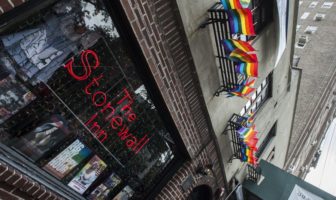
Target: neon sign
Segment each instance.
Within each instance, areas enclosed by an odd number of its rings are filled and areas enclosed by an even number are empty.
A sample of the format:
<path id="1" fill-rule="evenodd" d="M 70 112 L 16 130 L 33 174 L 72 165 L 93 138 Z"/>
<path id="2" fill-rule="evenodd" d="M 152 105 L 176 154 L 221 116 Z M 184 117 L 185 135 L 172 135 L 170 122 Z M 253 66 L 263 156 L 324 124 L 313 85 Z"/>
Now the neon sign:
<path id="1" fill-rule="evenodd" d="M 98 116 L 102 116 L 105 122 L 109 123 L 110 128 L 115 131 L 120 140 L 124 142 L 127 148 L 134 152 L 136 155 L 149 141 L 148 134 L 143 134 L 141 138 L 131 133 L 129 126 L 137 120 L 137 116 L 132 107 L 135 102 L 126 86 L 122 90 L 122 94 L 116 102 L 112 103 L 113 98 L 109 100 L 106 92 L 101 91 L 99 87 L 104 80 L 104 73 L 102 73 L 97 76 L 91 77 L 92 71 L 98 69 L 100 66 L 99 58 L 96 52 L 92 50 L 83 50 L 80 56 L 81 65 L 76 65 L 73 57 L 64 66 L 73 78 L 78 81 L 85 81 L 91 78 L 91 81 L 82 89 L 90 99 L 92 105 L 96 108 L 97 112 L 90 117 L 85 123 L 85 124 L 100 142 L 104 143 L 112 133 L 106 132 L 98 121 L 96 120 Z M 116 113 L 117 108 L 121 111 Z M 93 58 L 94 62 L 89 60 Z M 76 67 L 76 72 L 74 71 L 74 67 Z"/>

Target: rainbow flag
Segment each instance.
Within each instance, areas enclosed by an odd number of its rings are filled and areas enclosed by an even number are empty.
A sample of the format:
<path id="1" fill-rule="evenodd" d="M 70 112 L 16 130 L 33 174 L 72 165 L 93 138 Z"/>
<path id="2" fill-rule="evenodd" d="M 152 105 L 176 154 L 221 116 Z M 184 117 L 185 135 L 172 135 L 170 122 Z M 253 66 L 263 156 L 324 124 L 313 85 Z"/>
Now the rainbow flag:
<path id="1" fill-rule="evenodd" d="M 236 48 L 238 49 L 233 50 L 230 54 L 228 58 L 233 61 L 235 62 L 242 63 L 240 62 L 251 63 L 257 63 L 258 61 L 256 54 L 249 54 L 240 49 Z"/>
<path id="2" fill-rule="evenodd" d="M 244 116 L 247 118 L 245 127 L 249 128 L 250 127 L 253 125 L 254 119 L 254 113 L 250 112 Z"/>
<path id="3" fill-rule="evenodd" d="M 227 10 L 228 17 L 229 19 L 231 34 L 242 33 L 240 34 L 249 35 L 256 35 L 255 32 L 253 22 L 253 18 L 251 10 L 247 8 L 241 8 L 243 9 L 239 9 Z"/>
<path id="4" fill-rule="evenodd" d="M 248 148 L 247 147 L 247 152 L 246 153 L 248 160 L 247 161 L 249 164 L 256 165 L 257 161 L 256 157 L 254 155 L 254 151 Z"/>
<path id="5" fill-rule="evenodd" d="M 239 137 L 245 140 L 246 139 L 248 140 L 253 138 L 256 137 L 257 132 L 254 130 L 255 126 L 251 126 L 253 127 L 241 127 L 237 132 L 239 135 Z"/>
<path id="6" fill-rule="evenodd" d="M 253 150 L 257 150 L 257 148 L 258 138 L 252 138 L 252 139 L 244 141 L 244 142 L 249 148 Z"/>
<path id="7" fill-rule="evenodd" d="M 235 68 L 235 72 L 238 73 L 243 74 L 247 76 L 257 77 L 258 75 L 258 63 L 238 63 Z"/>
<path id="8" fill-rule="evenodd" d="M 224 10 L 239 9 L 243 8 L 242 7 L 240 1 L 241 0 L 221 0 L 221 2 L 224 8 Z"/>
<path id="9" fill-rule="evenodd" d="M 248 95 L 255 91 L 255 88 L 251 88 L 253 87 L 255 83 L 255 79 L 246 78 L 240 85 L 238 85 L 234 88 L 229 91 L 227 91 L 227 97 L 237 96 L 241 97 L 246 98 L 248 99 Z"/>
<path id="10" fill-rule="evenodd" d="M 242 83 L 241 85 L 252 87 L 254 86 L 255 82 L 256 79 L 254 79 L 246 78 Z"/>
<path id="11" fill-rule="evenodd" d="M 241 153 L 242 157 L 241 155 L 241 161 L 245 162 L 248 161 L 247 150 L 247 146 L 246 145 L 242 143 L 241 146 L 242 146 Z"/>
<path id="12" fill-rule="evenodd" d="M 255 91 L 255 88 L 252 88 L 248 86 L 239 86 L 233 89 L 234 90 L 229 91 L 229 95 L 238 96 L 242 97 L 247 98 L 248 95 Z"/>
<path id="13" fill-rule="evenodd" d="M 248 162 L 249 164 L 256 165 L 257 163 L 257 159 L 254 154 L 255 154 L 255 151 L 244 144 L 242 144 L 241 155 L 242 155 L 240 159 L 244 162 Z"/>
<path id="14" fill-rule="evenodd" d="M 255 50 L 251 45 L 250 43 L 243 41 L 231 39 L 225 39 L 223 40 L 222 41 L 222 45 L 224 46 L 224 50 L 226 55 L 230 55 L 230 53 L 236 49 L 240 49 L 245 52 L 254 52 Z"/>

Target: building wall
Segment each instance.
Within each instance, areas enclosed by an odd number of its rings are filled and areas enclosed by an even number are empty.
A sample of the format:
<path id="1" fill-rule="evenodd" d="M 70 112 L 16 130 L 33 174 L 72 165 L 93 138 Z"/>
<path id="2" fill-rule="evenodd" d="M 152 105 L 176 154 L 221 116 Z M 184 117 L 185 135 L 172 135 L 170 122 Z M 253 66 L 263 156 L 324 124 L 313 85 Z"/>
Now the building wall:
<path id="1" fill-rule="evenodd" d="M 302 79 L 298 98 L 298 102 L 294 120 L 294 124 L 292 132 L 291 142 L 287 156 L 286 169 L 290 172 L 303 178 L 309 172 L 310 164 L 324 137 L 327 129 L 333 118 L 335 113 L 334 106 L 335 97 L 334 93 L 335 89 L 335 77 L 336 75 L 334 53 L 335 43 L 331 42 L 335 40 L 335 25 L 335 1 L 318 1 L 316 6 L 310 6 L 314 1 L 310 0 L 308 1 L 300 1 L 298 16 L 298 22 L 295 53 L 300 59 L 297 65 L 298 68 L 302 69 Z M 300 36 L 307 36 L 308 40 L 304 48 L 298 48 L 297 43 Z M 312 34 L 305 33 L 307 26 L 314 26 L 318 29 Z M 317 13 L 325 14 L 325 18 L 320 21 L 315 21 L 314 18 Z M 333 2 L 333 6 L 330 9 L 322 7 L 324 2 Z M 306 19 L 300 18 L 307 12 L 309 15 Z"/>
<path id="2" fill-rule="evenodd" d="M 161 0 L 159 1 L 149 1 L 131 0 L 129 1 L 122 1 L 122 5 L 152 73 L 175 123 L 189 154 L 190 158 L 177 172 L 162 190 L 156 199 L 185 199 L 194 187 L 205 184 L 211 186 L 213 194 L 218 189 L 224 186 L 226 181 L 222 164 L 219 157 L 218 144 L 211 125 L 207 112 L 204 100 L 201 95 L 201 91 L 199 85 L 190 51 L 183 29 L 180 22 L 180 16 L 174 1 Z M 206 168 L 211 168 L 209 175 L 196 174 L 196 170 L 201 167 Z M 191 177 L 193 181 L 191 186 L 186 189 L 182 189 L 182 185 L 186 179 Z M 61 198 L 62 194 L 58 194 L 57 198 Z M 14 187 L 10 183 L 8 187 Z"/>
<path id="3" fill-rule="evenodd" d="M 16 170 L 12 167 L 3 162 L 0 162 L 0 195 L 1 199 L 13 200 L 26 199 L 30 199 L 53 200 L 59 200 L 63 199 L 49 189 L 48 189 L 40 183 L 31 179 L 27 176 Z"/>
<path id="4" fill-rule="evenodd" d="M 186 198 L 194 186 L 204 184 L 203 179 L 197 179 L 189 191 L 183 191 L 180 186 L 183 181 L 190 175 L 193 174 L 200 162 L 204 166 L 212 163 L 217 186 L 223 186 L 225 182 L 223 172 L 218 154 L 216 140 L 212 140 L 212 128 L 207 117 L 207 112 L 205 108 L 205 104 L 200 92 L 199 84 L 190 52 L 179 18 L 180 16 L 174 1 L 161 0 L 159 1 L 123 1 L 122 3 L 135 34 L 140 44 L 153 75 L 170 111 L 186 147 L 192 160 L 184 165 L 161 192 L 157 199 L 175 199 Z"/>
<path id="5" fill-rule="evenodd" d="M 284 167 L 285 157 L 289 140 L 299 76 L 298 74 L 291 75 L 291 63 L 293 52 L 293 45 L 294 41 L 293 33 L 295 32 L 296 16 L 295 1 L 289 1 L 288 10 L 288 18 L 287 43 L 285 51 L 276 67 L 275 63 L 277 56 L 278 42 L 277 40 L 279 31 L 278 27 L 279 23 L 277 13 L 274 7 L 274 21 L 263 30 L 252 42 L 253 46 L 257 51 L 259 62 L 259 76 L 256 84 L 257 88 L 273 69 L 273 94 L 272 98 L 268 99 L 256 115 L 256 128 L 259 133 L 260 144 L 276 121 L 277 124 L 276 138 L 269 144 L 262 157 L 267 157 L 271 149 L 275 146 L 275 157 L 272 162 L 280 167 Z M 230 143 L 230 139 L 228 135 L 223 134 L 227 122 L 234 113 L 239 114 L 241 110 L 247 101 L 238 97 L 228 98 L 224 95 L 217 97 L 213 96 L 219 85 L 219 76 L 215 57 L 211 26 L 201 29 L 199 27 L 207 18 L 208 14 L 207 11 L 215 2 L 210 0 L 203 1 L 179 0 L 177 1 L 192 54 L 195 64 L 198 77 L 200 81 L 203 96 L 205 100 L 212 124 L 219 142 L 227 180 L 229 180 L 235 176 L 243 179 L 245 170 L 242 166 L 246 166 L 238 160 L 234 160 L 231 164 L 229 160 L 233 152 Z M 292 87 L 289 86 L 292 82 Z"/>

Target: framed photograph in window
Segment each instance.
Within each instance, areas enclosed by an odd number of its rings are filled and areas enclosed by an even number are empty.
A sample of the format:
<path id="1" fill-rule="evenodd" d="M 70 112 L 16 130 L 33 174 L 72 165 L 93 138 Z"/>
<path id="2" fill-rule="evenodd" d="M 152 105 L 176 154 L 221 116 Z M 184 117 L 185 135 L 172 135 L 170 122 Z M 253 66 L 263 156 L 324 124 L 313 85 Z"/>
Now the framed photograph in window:
<path id="1" fill-rule="evenodd" d="M 69 135 L 70 131 L 64 118 L 60 115 L 52 115 L 49 119 L 42 123 L 32 131 L 17 139 L 12 147 L 22 153 L 31 160 L 35 161 L 39 159 L 51 149 L 53 148 Z"/>

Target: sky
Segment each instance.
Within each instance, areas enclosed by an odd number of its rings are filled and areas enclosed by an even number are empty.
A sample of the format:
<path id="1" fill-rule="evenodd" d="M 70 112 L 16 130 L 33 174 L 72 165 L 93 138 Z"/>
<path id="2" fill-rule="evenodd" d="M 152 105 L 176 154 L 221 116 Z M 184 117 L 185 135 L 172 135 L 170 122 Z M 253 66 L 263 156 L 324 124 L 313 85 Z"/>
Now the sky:
<path id="1" fill-rule="evenodd" d="M 336 166 L 336 119 L 334 119 L 327 131 L 325 138 L 321 145 L 322 154 L 321 155 L 317 165 L 315 169 L 312 167 L 310 173 L 306 177 L 305 181 L 306 181 L 333 195 L 336 196 L 336 172 L 335 174 Z"/>

